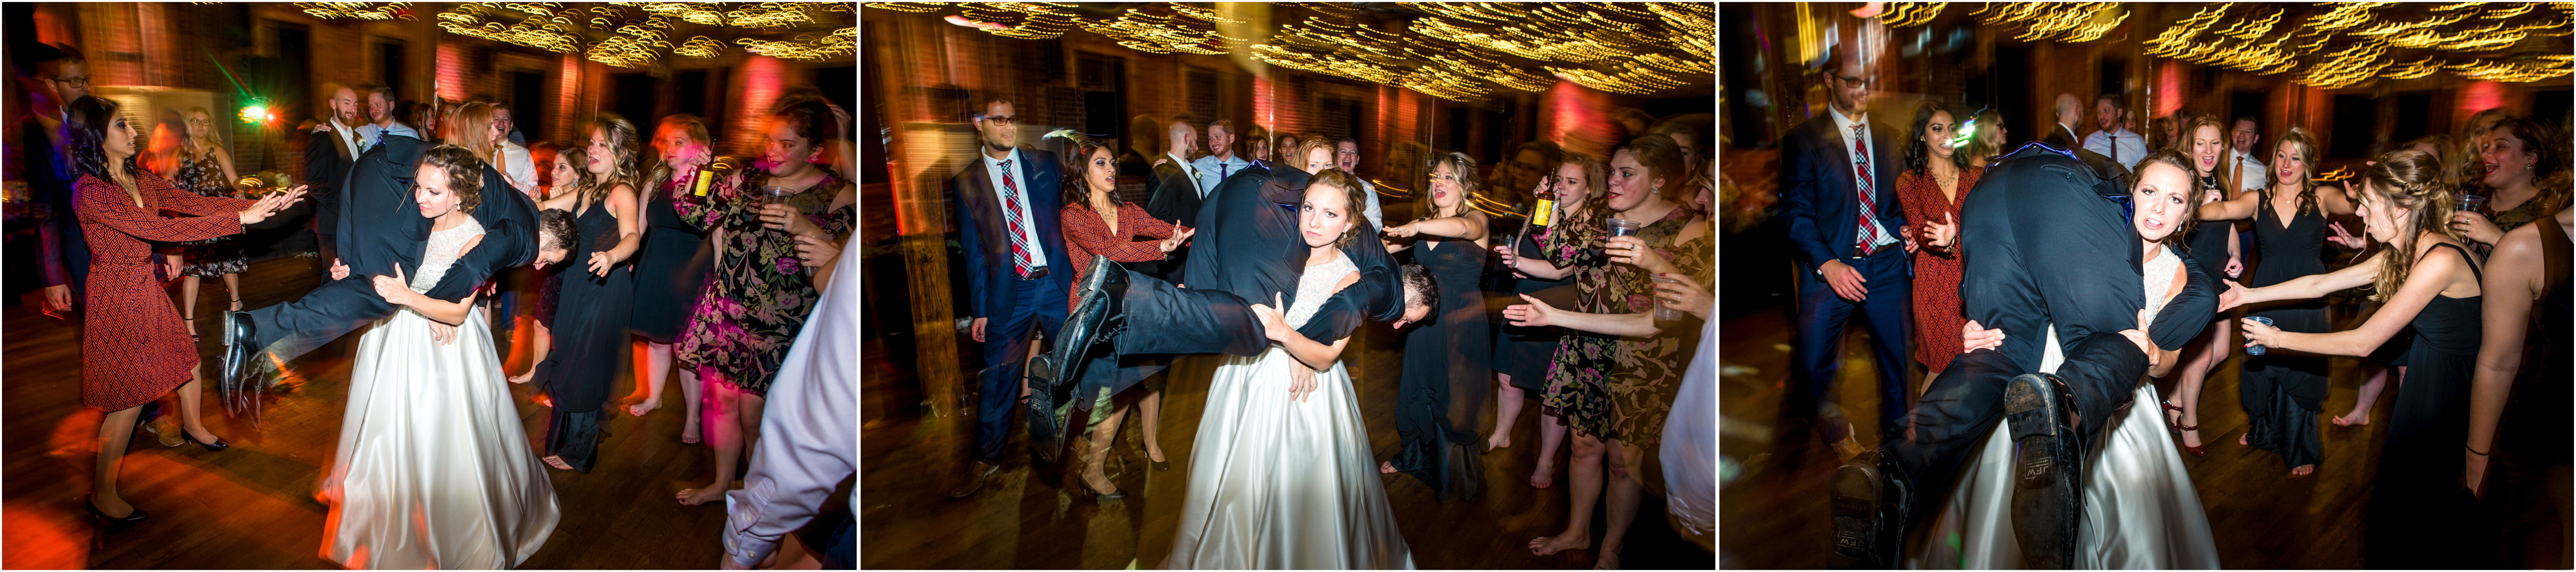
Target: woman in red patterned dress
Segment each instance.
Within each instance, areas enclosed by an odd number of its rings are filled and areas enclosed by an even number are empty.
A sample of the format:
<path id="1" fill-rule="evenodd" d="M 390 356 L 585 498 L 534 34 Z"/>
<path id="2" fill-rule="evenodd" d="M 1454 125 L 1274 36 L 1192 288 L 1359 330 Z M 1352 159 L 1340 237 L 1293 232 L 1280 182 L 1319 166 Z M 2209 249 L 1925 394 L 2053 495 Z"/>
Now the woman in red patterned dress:
<path id="1" fill-rule="evenodd" d="M 76 101 L 68 108 L 61 132 L 76 184 L 78 212 L 93 256 L 87 287 L 88 320 L 83 332 L 82 404 L 106 412 L 100 427 L 93 495 L 84 503 L 89 513 L 119 528 L 144 519 L 147 513 L 125 502 L 116 488 L 117 470 L 142 406 L 176 390 L 186 435 L 212 452 L 229 446 L 205 427 L 199 413 L 198 354 L 155 272 L 151 241 L 172 242 L 208 239 L 241 233 L 243 225 L 259 222 L 303 196 L 303 187 L 260 200 L 207 197 L 180 189 L 164 178 L 136 167 L 135 131 L 120 114 L 118 103 L 92 96 Z M 196 216 L 171 218 L 158 215 L 164 209 Z"/>
<path id="2" fill-rule="evenodd" d="M 1084 276 L 1096 255 L 1115 261 L 1136 262 L 1160 260 L 1192 235 L 1194 230 L 1154 218 L 1141 207 L 1115 197 L 1116 161 L 1108 148 L 1087 140 L 1076 140 L 1069 156 L 1079 163 L 1065 166 L 1062 172 L 1079 174 L 1065 185 L 1060 220 L 1068 257 L 1074 266 L 1074 276 Z M 1129 407 L 1122 405 L 1092 429 L 1082 481 L 1099 499 L 1112 500 L 1125 496 L 1105 475 L 1105 456 Z M 1105 396 L 1123 390 L 1126 381 L 1113 378 L 1125 370 L 1106 360 L 1084 368 L 1083 378 L 1096 381 L 1078 386 L 1075 403 L 1106 401 Z M 1142 408 L 1144 438 L 1149 460 L 1157 470 L 1168 470 L 1168 459 L 1164 459 L 1157 434 L 1161 391 L 1159 384 L 1149 384 L 1138 405 Z M 1078 307 L 1078 294 L 1068 294 L 1069 307 Z M 1152 237 L 1156 240 L 1135 240 L 1136 236 Z"/>
<path id="3" fill-rule="evenodd" d="M 1959 117 L 1938 103 L 1926 102 L 1917 112 L 1904 155 L 1906 169 L 1895 182 L 1900 204 L 1913 232 L 1905 246 L 1914 258 L 1913 306 L 1915 358 L 1926 366 L 1925 386 L 1962 352 L 1959 333 L 1965 321 L 1959 296 L 1962 263 L 1957 242 L 1957 217 L 1965 196 L 1985 170 L 1969 166 L 1968 157 L 1958 151 Z"/>

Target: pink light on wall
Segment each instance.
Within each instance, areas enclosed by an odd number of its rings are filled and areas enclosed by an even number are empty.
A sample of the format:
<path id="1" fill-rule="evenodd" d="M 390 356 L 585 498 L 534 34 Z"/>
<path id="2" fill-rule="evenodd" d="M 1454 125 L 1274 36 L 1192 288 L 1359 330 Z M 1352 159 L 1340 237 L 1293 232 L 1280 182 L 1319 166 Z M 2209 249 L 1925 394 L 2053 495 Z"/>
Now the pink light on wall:
<path id="1" fill-rule="evenodd" d="M 583 80 L 581 57 L 577 54 L 567 53 L 562 56 L 559 74 L 556 79 L 558 83 L 558 98 L 553 127 L 550 131 L 558 141 L 577 141 L 588 135 L 572 136 L 568 135 L 572 129 L 576 115 L 579 115 L 578 98 Z"/>
<path id="2" fill-rule="evenodd" d="M 2506 88 L 2502 83 L 2493 81 L 2477 81 L 2461 88 L 2458 95 L 2459 107 L 2455 114 L 2455 120 L 2462 120 L 2477 112 L 2502 106 L 2507 95 Z"/>
<path id="3" fill-rule="evenodd" d="M 782 92 L 786 74 L 785 66 L 780 60 L 765 56 L 752 56 L 744 63 L 744 85 L 739 105 L 735 109 L 729 123 L 740 127 L 729 129 L 733 135 L 730 143 L 736 153 L 755 153 L 761 149 L 766 136 L 764 119 L 770 108 Z M 639 121 L 635 117 L 629 121 Z"/>
<path id="4" fill-rule="evenodd" d="M 438 97 L 453 101 L 462 101 L 466 100 L 465 59 L 462 46 L 451 43 L 441 43 L 438 47 L 436 62 L 437 68 L 436 73 L 437 83 L 435 90 Z"/>
<path id="5" fill-rule="evenodd" d="M 1253 102 L 1255 118 L 1255 124 L 1263 126 L 1267 129 L 1275 128 L 1275 111 L 1273 107 L 1275 84 L 1265 75 L 1254 75 L 1253 80 Z M 1240 149 L 1248 149 L 1247 145 Z"/>
<path id="6" fill-rule="evenodd" d="M 2167 61 L 2161 67 L 2158 77 L 2152 117 L 2162 117 L 2172 115 L 2180 109 L 2183 103 L 2183 83 L 2178 62 Z"/>
<path id="7" fill-rule="evenodd" d="M 1571 82 L 1562 80 L 1543 95 L 1550 117 L 1543 136 L 1568 150 L 1601 157 L 1615 144 L 1613 140 L 1620 130 L 1606 115 L 1606 110 L 1617 108 L 1606 94 Z"/>

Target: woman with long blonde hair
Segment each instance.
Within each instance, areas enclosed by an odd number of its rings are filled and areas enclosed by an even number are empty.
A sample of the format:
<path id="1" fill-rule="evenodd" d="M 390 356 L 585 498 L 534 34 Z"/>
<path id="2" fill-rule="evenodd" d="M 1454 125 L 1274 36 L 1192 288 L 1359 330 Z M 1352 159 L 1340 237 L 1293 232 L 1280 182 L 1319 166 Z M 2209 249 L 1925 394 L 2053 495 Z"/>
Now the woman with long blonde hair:
<path id="1" fill-rule="evenodd" d="M 631 123 L 610 113 L 588 122 L 584 163 L 572 165 L 594 180 L 568 194 L 579 237 L 562 278 L 554 335 L 561 348 L 535 367 L 552 401 L 544 460 L 555 468 L 588 472 L 595 463 L 608 388 L 625 364 L 634 282 L 627 260 L 640 248 L 642 229 L 636 189 L 640 163 L 639 139 Z M 471 124 L 470 114 L 460 114 L 464 129 L 490 128 Z"/>

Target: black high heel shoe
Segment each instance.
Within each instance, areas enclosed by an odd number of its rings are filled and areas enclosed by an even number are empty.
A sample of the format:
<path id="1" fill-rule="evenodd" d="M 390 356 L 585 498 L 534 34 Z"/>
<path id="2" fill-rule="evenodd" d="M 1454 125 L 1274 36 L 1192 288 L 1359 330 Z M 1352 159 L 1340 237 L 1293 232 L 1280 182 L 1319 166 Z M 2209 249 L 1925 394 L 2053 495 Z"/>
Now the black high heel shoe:
<path id="1" fill-rule="evenodd" d="M 129 515 L 121 518 L 109 516 L 95 506 L 92 497 L 84 496 L 79 499 L 88 514 L 115 529 L 122 529 L 145 520 L 148 514 L 138 507 L 133 509 Z"/>
<path id="2" fill-rule="evenodd" d="M 206 443 L 198 441 L 191 435 L 185 435 L 184 428 L 182 431 L 184 437 L 190 442 L 196 443 L 210 452 L 220 452 L 229 448 L 229 443 L 220 437 L 213 443 Z"/>

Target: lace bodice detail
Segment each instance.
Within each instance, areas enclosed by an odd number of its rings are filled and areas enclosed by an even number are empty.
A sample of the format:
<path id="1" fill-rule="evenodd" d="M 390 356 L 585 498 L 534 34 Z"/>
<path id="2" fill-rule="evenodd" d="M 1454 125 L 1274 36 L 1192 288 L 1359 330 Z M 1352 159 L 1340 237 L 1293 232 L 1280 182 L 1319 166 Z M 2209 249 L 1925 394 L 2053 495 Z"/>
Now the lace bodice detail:
<path id="1" fill-rule="evenodd" d="M 1285 318 L 1291 328 L 1301 328 L 1311 319 L 1321 305 L 1336 292 L 1335 286 L 1343 276 L 1356 270 L 1355 264 L 1345 255 L 1325 264 L 1304 267 L 1298 283 L 1298 287 Z"/>
<path id="2" fill-rule="evenodd" d="M 2143 264 L 2143 285 L 2146 298 L 2145 302 L 2146 320 L 2151 324 L 2171 293 L 2172 277 L 2181 270 L 2181 258 L 2170 246 L 2158 245 L 2161 254 Z"/>
<path id="3" fill-rule="evenodd" d="M 484 233 L 484 228 L 475 220 L 469 217 L 455 227 L 442 231 L 433 231 L 427 241 L 425 252 L 418 270 L 411 278 L 410 286 L 414 291 L 424 293 L 436 285 L 459 258 L 460 250 L 467 241 Z"/>

